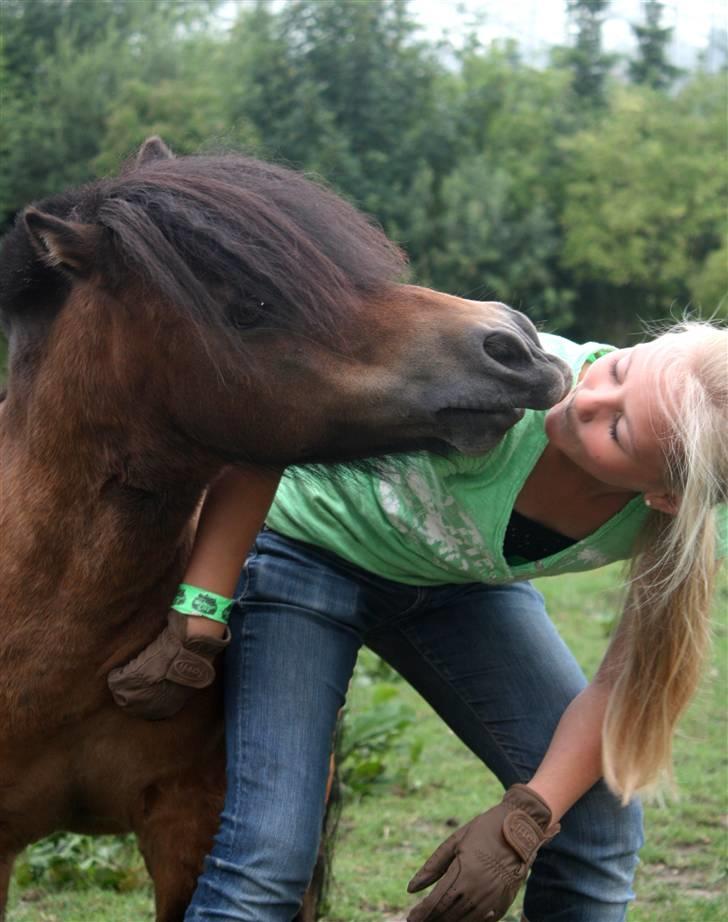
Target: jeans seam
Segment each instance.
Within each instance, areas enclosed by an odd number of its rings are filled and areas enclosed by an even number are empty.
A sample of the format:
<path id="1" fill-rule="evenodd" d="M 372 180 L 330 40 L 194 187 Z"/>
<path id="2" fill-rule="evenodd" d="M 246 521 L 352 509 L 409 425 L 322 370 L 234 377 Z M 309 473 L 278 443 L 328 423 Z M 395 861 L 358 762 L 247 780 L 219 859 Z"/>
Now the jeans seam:
<path id="1" fill-rule="evenodd" d="M 256 561 L 259 556 L 256 542 L 253 546 L 248 556 L 242 569 L 242 576 L 245 582 L 240 590 L 235 592 L 235 603 L 239 605 L 243 602 L 250 589 L 251 577 L 251 565 Z"/>
<path id="2" fill-rule="evenodd" d="M 238 707 L 236 709 L 235 719 L 237 726 L 235 735 L 236 745 L 233 763 L 238 767 L 243 764 L 243 757 L 246 744 L 243 738 L 243 723 L 248 705 L 248 679 L 249 669 L 247 668 L 250 654 L 249 645 L 243 642 L 243 635 L 246 630 L 245 619 L 241 626 L 240 646 L 241 650 L 241 675 Z M 238 819 L 240 812 L 238 802 L 238 791 L 236 787 L 235 792 L 235 810 L 229 811 L 227 801 L 224 808 L 228 815 L 227 824 L 227 835 L 223 838 L 224 850 L 224 856 L 218 853 L 215 857 L 231 863 L 234 859 L 233 843 L 239 842 Z M 217 851 L 221 843 L 218 835 L 215 851 Z"/>
<path id="3" fill-rule="evenodd" d="M 386 621 L 386 624 L 383 624 L 382 627 L 398 626 L 402 621 L 412 615 L 420 606 L 427 595 L 427 590 L 423 587 L 418 586 L 409 588 L 416 588 L 416 594 L 414 599 L 411 604 L 391 618 Z"/>

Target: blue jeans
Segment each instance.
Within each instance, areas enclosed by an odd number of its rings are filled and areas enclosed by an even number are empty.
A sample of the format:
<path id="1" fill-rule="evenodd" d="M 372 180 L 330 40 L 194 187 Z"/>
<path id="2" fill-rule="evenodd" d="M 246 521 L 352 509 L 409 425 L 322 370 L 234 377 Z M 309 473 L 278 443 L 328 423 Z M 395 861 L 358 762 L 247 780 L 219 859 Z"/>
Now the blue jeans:
<path id="1" fill-rule="evenodd" d="M 584 676 L 547 616 L 541 595 L 527 583 L 499 586 L 477 584 L 413 587 L 379 578 L 323 551 L 264 529 L 258 539 L 241 578 L 240 610 L 232 620 L 233 642 L 226 655 L 227 795 L 219 831 L 184 922 L 290 922 L 296 913 L 314 866 L 320 836 L 332 738 L 360 645 L 365 644 L 383 657 L 428 700 L 448 725 L 506 786 L 529 779 L 541 760 L 563 710 L 585 684 Z M 562 818 L 562 832 L 539 853 L 526 887 L 524 912 L 530 922 L 619 922 L 625 918 L 641 837 L 641 809 L 636 802 L 623 809 L 603 784 L 597 784 Z M 402 868 L 402 888 L 416 868 Z"/>

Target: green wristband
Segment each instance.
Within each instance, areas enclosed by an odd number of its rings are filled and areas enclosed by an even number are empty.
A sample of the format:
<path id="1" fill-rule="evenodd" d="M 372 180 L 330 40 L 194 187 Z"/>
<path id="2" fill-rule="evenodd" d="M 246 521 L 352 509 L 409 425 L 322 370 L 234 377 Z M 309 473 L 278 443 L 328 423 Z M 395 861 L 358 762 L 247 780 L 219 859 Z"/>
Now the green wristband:
<path id="1" fill-rule="evenodd" d="M 204 589 L 183 583 L 179 587 L 170 607 L 181 614 L 204 617 L 227 625 L 233 605 L 234 600 Z"/>

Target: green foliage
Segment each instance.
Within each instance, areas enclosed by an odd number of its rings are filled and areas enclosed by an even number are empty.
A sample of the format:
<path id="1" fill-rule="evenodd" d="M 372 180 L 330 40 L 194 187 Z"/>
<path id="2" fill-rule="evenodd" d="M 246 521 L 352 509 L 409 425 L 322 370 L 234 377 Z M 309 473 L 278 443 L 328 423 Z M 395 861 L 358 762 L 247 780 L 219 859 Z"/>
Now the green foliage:
<path id="1" fill-rule="evenodd" d="M 692 302 L 691 279 L 701 286 L 701 298 L 715 298 L 720 288 L 720 257 L 711 257 L 720 247 L 725 225 L 724 204 L 728 190 L 728 163 L 725 156 L 725 114 L 720 105 L 722 77 L 701 76 L 688 83 L 673 100 L 646 88 L 622 88 L 612 96 L 608 117 L 601 123 L 561 141 L 569 166 L 564 190 L 563 223 L 565 235 L 562 264 L 574 271 L 576 280 L 592 293 L 589 314 L 584 316 L 583 327 L 607 331 L 617 323 L 625 330 L 636 328 L 635 317 L 652 319 L 666 316 Z"/>
<path id="2" fill-rule="evenodd" d="M 70 30 L 58 34 L 54 55 L 45 62 L 43 79 L 17 91 L 9 100 L 13 116 L 8 120 L 7 153 L 3 159 L 0 185 L 8 196 L 2 203 L 2 211 L 10 213 L 30 200 L 53 193 L 67 185 L 80 183 L 90 178 L 89 162 L 97 155 L 110 103 L 116 94 L 123 50 L 117 33 L 110 29 L 96 44 L 80 50 Z"/>
<path id="3" fill-rule="evenodd" d="M 401 217 L 401 200 L 411 185 L 413 173 L 428 155 L 434 80 L 440 68 L 430 48 L 413 40 L 414 24 L 402 0 L 383 0 L 377 3 L 319 3 L 314 0 L 294 0 L 276 14 L 266 2 L 243 7 L 224 54 L 223 66 L 228 76 L 230 121 L 249 118 L 262 142 L 262 153 L 323 175 L 362 208 L 376 215 L 387 226 Z"/>
<path id="4" fill-rule="evenodd" d="M 441 196 L 443 208 L 432 225 L 441 242 L 429 255 L 433 283 L 442 288 L 448 279 L 459 279 L 457 291 L 489 299 L 502 300 L 526 309 L 534 319 L 547 319 L 567 326 L 571 318 L 568 311 L 571 294 L 559 289 L 555 274 L 560 241 L 557 221 L 549 202 L 536 198 L 526 203 L 519 203 L 518 180 L 506 168 L 483 153 L 463 162 L 443 181 Z"/>
<path id="5" fill-rule="evenodd" d="M 364 650 L 360 656 L 355 683 L 361 689 L 366 689 L 367 707 L 353 714 L 345 708 L 342 723 L 341 739 L 337 747 L 337 760 L 344 796 L 359 798 L 373 794 L 381 784 L 396 784 L 403 792 L 410 787 L 410 772 L 422 754 L 423 742 L 417 735 L 408 734 L 415 720 L 415 711 L 401 700 L 399 676 L 385 663 L 369 651 Z"/>
<path id="6" fill-rule="evenodd" d="M 533 139 L 568 134 L 573 128 L 573 115 L 563 107 L 563 96 L 568 87 L 568 75 L 562 71 L 539 71 L 523 62 L 513 42 L 486 50 L 472 42 L 459 57 L 459 73 L 442 77 L 437 92 L 450 99 L 447 124 L 458 154 L 446 163 L 432 163 L 417 173 L 401 231 L 420 281 L 469 296 L 498 298 L 526 309 L 534 319 L 567 326 L 570 321 L 571 290 L 558 271 L 561 237 L 558 219 L 558 198 L 561 164 L 557 149 L 537 143 Z"/>
<path id="7" fill-rule="evenodd" d="M 728 237 L 724 237 L 720 248 L 712 251 L 708 254 L 703 262 L 689 279 L 689 285 L 692 295 L 692 303 L 700 312 L 704 316 L 728 321 Z"/>
<path id="8" fill-rule="evenodd" d="M 205 21 L 219 0 L 190 0 L 181 5 L 174 0 L 158 0 L 154 4 L 128 3 L 123 0 L 5 0 L 0 6 L 0 92 L 2 96 L 4 130 L 0 150 L 0 224 L 27 202 L 93 178 L 95 162 L 104 149 L 108 121 L 112 117 L 129 80 L 136 80 L 152 87 L 183 59 L 195 26 Z M 126 155 L 138 142 L 138 136 L 127 136 Z"/>
<path id="9" fill-rule="evenodd" d="M 97 888 L 112 889 L 122 892 L 146 885 L 148 879 L 143 864 L 132 837 L 101 837 L 95 838 L 69 833 L 58 833 L 29 847 L 15 865 L 15 879 L 20 886 L 41 885 L 53 889 L 82 889 Z"/>
<path id="10" fill-rule="evenodd" d="M 644 24 L 634 26 L 640 45 L 630 68 L 633 85 L 621 83 L 600 43 L 607 0 L 568 0 L 574 37 L 570 47 L 555 49 L 549 66 L 532 67 L 512 40 L 483 45 L 472 35 L 460 49 L 423 40 L 406 0 L 322 3 L 314 0 L 239 3 L 235 24 L 225 32 L 213 14 L 220 0 L 157 0 L 152 4 L 117 0 L 5 0 L 0 6 L 0 92 L 4 125 L 0 137 L 0 229 L 29 201 L 113 171 L 153 132 L 181 154 L 235 147 L 285 162 L 321 176 L 372 216 L 408 251 L 414 281 L 467 296 L 497 298 L 519 306 L 544 325 L 576 337 L 624 341 L 639 322 L 696 307 L 705 315 L 726 310 L 725 191 L 726 75 L 704 72 L 713 53 L 669 95 L 665 89 L 674 75 L 665 57 L 669 29 L 660 26 L 661 4 L 649 0 Z"/>

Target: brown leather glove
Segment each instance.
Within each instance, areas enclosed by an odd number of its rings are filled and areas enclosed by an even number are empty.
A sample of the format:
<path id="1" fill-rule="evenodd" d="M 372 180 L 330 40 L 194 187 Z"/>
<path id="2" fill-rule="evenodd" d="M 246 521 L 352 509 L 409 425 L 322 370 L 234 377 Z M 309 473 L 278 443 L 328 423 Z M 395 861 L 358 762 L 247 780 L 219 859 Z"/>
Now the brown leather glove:
<path id="1" fill-rule="evenodd" d="M 541 797 L 525 785 L 517 784 L 509 788 L 500 804 L 475 818 L 455 832 L 437 849 L 409 883 L 408 892 L 417 892 L 439 879 L 439 883 L 427 897 L 410 911 L 406 922 L 495 922 L 503 917 L 514 900 L 527 875 L 539 847 L 554 837 L 561 830 L 558 824 L 551 824 L 551 811 Z"/>
<path id="2" fill-rule="evenodd" d="M 172 609 L 168 615 L 168 625 L 158 637 L 125 666 L 112 669 L 107 680 L 115 702 L 130 714 L 152 720 L 170 717 L 178 712 L 195 690 L 209 686 L 216 677 L 212 659 L 230 643 L 230 633 L 227 627 L 222 638 L 203 636 L 187 638 L 187 617 Z"/>

